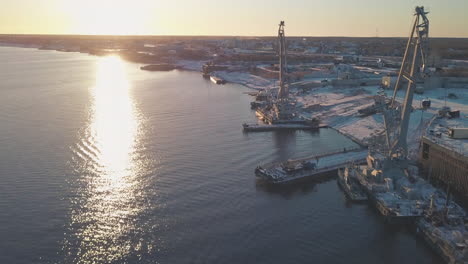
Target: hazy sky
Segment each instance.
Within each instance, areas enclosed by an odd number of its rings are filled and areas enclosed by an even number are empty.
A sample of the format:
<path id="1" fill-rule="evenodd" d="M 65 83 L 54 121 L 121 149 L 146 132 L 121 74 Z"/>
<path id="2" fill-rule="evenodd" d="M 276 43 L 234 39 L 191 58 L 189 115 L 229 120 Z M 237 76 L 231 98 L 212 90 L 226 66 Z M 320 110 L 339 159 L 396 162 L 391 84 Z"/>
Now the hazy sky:
<path id="1" fill-rule="evenodd" d="M 429 17 L 431 24 L 431 37 L 468 37 L 468 0 L 294 0 L 1 0 L 0 19 L 0 34 L 21 33 L 48 34 L 139 34 L 162 35 L 247 35 L 269 36 L 276 35 L 277 25 L 280 20 L 286 20 L 286 34 L 290 36 L 296 35 L 313 36 L 406 36 L 409 32 L 414 6 L 423 4 L 430 12 Z"/>

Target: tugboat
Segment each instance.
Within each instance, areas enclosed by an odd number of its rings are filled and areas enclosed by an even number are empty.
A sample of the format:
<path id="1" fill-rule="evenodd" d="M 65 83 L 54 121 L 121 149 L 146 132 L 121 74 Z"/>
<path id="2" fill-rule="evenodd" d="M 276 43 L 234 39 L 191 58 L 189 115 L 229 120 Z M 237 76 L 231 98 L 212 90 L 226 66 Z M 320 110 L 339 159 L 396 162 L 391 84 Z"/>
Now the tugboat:
<path id="1" fill-rule="evenodd" d="M 338 184 L 343 190 L 347 196 L 351 201 L 358 202 L 367 201 L 368 199 L 367 195 L 366 194 L 361 187 L 358 180 L 357 175 L 354 170 L 350 170 L 347 168 L 343 169 L 339 169 L 338 172 L 338 177 L 337 182 Z"/>

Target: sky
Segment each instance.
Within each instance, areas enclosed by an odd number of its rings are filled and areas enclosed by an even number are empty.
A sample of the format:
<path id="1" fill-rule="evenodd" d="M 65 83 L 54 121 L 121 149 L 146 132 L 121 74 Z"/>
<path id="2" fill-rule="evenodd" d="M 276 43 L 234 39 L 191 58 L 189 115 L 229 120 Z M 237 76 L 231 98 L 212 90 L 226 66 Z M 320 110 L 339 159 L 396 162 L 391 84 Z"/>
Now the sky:
<path id="1" fill-rule="evenodd" d="M 416 5 L 424 5 L 430 13 L 430 37 L 468 37 L 468 19 L 466 15 L 468 8 L 468 0 L 295 0 L 1 0 L 0 17 L 0 34 L 94 34 L 117 35 L 209 35 L 238 36 L 274 36 L 277 32 L 277 26 L 280 20 L 286 20 L 286 36 L 321 36 L 404 37 L 409 34 L 413 11 Z"/>

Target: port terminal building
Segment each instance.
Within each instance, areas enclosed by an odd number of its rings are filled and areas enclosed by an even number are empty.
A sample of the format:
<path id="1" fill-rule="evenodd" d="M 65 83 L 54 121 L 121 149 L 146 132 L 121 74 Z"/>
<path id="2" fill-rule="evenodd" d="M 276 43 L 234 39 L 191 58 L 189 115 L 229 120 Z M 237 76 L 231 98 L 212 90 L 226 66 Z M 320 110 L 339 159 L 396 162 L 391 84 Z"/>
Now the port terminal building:
<path id="1" fill-rule="evenodd" d="M 465 202 L 468 202 L 468 137 L 453 138 L 451 131 L 454 128 L 468 127 L 468 118 L 455 118 L 451 119 L 444 117 L 437 117 L 432 120 L 426 131 L 426 135 L 422 137 L 421 142 L 419 156 L 419 160 L 423 170 L 423 173 L 429 180 L 437 185 L 450 188 L 450 191 Z"/>

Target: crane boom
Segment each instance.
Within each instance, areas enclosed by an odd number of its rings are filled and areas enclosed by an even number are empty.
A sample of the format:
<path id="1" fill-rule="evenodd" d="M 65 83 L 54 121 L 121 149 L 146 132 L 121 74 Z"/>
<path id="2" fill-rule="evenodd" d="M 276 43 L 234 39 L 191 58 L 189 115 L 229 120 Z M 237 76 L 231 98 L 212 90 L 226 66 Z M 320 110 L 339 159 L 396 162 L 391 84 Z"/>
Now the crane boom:
<path id="1" fill-rule="evenodd" d="M 288 98 L 288 92 L 289 94 L 288 88 L 286 84 L 286 69 L 287 65 L 286 58 L 286 44 L 285 33 L 284 29 L 285 23 L 284 21 L 281 21 L 279 25 L 278 33 L 278 37 L 279 59 L 279 86 L 278 99 L 283 99 Z"/>
<path id="2" fill-rule="evenodd" d="M 384 121 L 386 129 L 386 137 L 389 150 L 389 156 L 391 157 L 396 155 L 404 157 L 408 155 L 407 137 L 414 93 L 416 82 L 421 81 L 425 76 L 426 68 L 427 42 L 429 31 L 429 21 L 427 17 L 428 12 L 425 12 L 423 6 L 415 8 L 415 18 L 408 41 L 397 81 L 395 86 L 390 109 L 387 109 L 384 113 Z M 393 137 L 389 136 L 392 130 L 391 126 L 392 122 L 391 118 L 395 116 L 391 114 L 395 107 L 395 99 L 403 77 L 408 83 L 400 115 L 400 122 Z"/>

